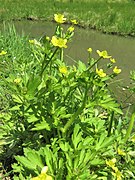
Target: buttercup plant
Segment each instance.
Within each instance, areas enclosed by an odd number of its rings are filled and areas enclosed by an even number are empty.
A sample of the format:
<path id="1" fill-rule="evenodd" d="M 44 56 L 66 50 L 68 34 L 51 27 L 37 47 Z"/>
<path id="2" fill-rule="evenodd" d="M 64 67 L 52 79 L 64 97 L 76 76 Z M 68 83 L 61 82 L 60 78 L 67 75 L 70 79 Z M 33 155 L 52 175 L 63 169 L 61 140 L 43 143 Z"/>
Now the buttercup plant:
<path id="1" fill-rule="evenodd" d="M 99 57 L 96 59 L 92 58 L 92 49 L 88 48 L 88 64 L 85 64 L 81 61 L 76 62 L 76 65 L 71 66 L 65 62 L 64 49 L 68 48 L 68 44 L 74 33 L 74 29 L 75 19 L 72 26 L 64 30 L 61 26 L 66 20 L 63 14 L 55 14 L 53 19 L 57 22 L 55 34 L 51 38 L 43 37 L 41 41 L 35 40 L 26 41 L 32 58 L 28 61 L 28 56 L 23 63 L 17 61 L 12 64 L 14 70 L 9 73 L 1 72 L 1 87 L 6 89 L 6 93 L 10 96 L 9 105 L 0 116 L 2 124 L 1 133 L 0 137 L 3 143 L 3 149 L 1 155 L 3 164 L 12 168 L 12 175 L 14 180 L 39 180 L 43 179 L 50 180 L 54 179 L 58 180 L 79 179 L 83 180 L 88 179 L 117 179 L 134 177 L 134 169 L 135 165 L 133 161 L 133 149 L 134 145 L 131 141 L 126 150 L 123 143 L 130 138 L 131 129 L 130 128 L 124 142 L 125 135 L 123 131 L 123 126 L 119 123 L 123 113 L 120 106 L 112 95 L 108 87 L 108 82 L 112 81 L 121 71 L 112 61 L 112 56 L 108 55 L 107 51 L 101 51 L 97 50 Z M 103 69 L 98 61 L 103 61 L 106 66 L 112 70 L 110 75 L 108 69 Z M 10 159 L 11 164 L 7 164 L 6 158 Z M 2 56 L 10 60 L 12 56 Z M 5 60 L 2 58 L 1 66 Z M 111 66 L 107 66 L 107 63 L 111 63 Z M 122 152 L 126 153 L 125 157 Z"/>

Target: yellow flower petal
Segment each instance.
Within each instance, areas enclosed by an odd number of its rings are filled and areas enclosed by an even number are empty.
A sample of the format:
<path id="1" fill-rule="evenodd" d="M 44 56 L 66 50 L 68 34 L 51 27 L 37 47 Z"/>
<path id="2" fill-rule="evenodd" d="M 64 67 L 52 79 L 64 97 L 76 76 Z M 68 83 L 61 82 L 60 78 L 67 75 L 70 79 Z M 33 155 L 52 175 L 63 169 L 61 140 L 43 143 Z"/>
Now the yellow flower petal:
<path id="1" fill-rule="evenodd" d="M 122 174 L 119 170 L 115 172 L 112 172 L 112 174 L 115 178 L 116 177 L 117 180 L 122 180 L 123 175 Z"/>
<path id="2" fill-rule="evenodd" d="M 68 72 L 67 67 L 63 66 L 59 68 L 60 73 L 63 74 L 67 74 Z"/>
<path id="3" fill-rule="evenodd" d="M 20 78 L 16 78 L 15 80 L 14 78 L 14 82 L 15 84 L 19 84 L 21 81 L 21 79 Z"/>
<path id="4" fill-rule="evenodd" d="M 97 50 L 97 52 L 99 56 L 104 58 L 107 59 L 111 58 L 111 55 L 110 57 L 105 49 L 105 51 L 101 51 Z"/>
<path id="5" fill-rule="evenodd" d="M 110 58 L 110 60 L 112 63 L 116 63 L 116 60 L 114 58 Z"/>
<path id="6" fill-rule="evenodd" d="M 106 164 L 112 168 L 114 167 L 116 162 L 116 158 L 114 158 L 112 159 L 107 161 L 106 159 Z"/>
<path id="7" fill-rule="evenodd" d="M 88 48 L 87 51 L 90 53 L 92 53 L 92 48 Z"/>
<path id="8" fill-rule="evenodd" d="M 114 166 L 110 167 L 116 172 L 118 171 L 118 168 Z"/>
<path id="9" fill-rule="evenodd" d="M 40 180 L 40 177 L 36 176 L 38 177 L 34 177 L 30 179 L 32 180 Z"/>
<path id="10" fill-rule="evenodd" d="M 65 22 L 66 20 L 67 19 L 63 17 L 65 16 L 61 14 L 54 14 L 54 19 L 56 22 L 61 24 Z"/>
<path id="11" fill-rule="evenodd" d="M 55 36 L 53 36 L 51 41 L 54 46 L 62 48 L 67 48 L 66 42 L 67 44 L 67 39 L 59 38 L 58 38 Z"/>
<path id="12" fill-rule="evenodd" d="M 52 180 L 52 177 L 46 174 L 48 170 L 48 167 L 46 166 L 44 166 L 41 171 L 41 174 L 36 177 L 31 178 L 31 180 Z"/>
<path id="13" fill-rule="evenodd" d="M 119 155 L 125 156 L 127 154 L 119 148 L 117 150 Z"/>
<path id="14" fill-rule="evenodd" d="M 74 27 L 72 26 L 70 26 L 67 30 L 67 31 L 72 32 L 74 31 Z"/>
<path id="15" fill-rule="evenodd" d="M 52 180 L 52 177 L 48 175 L 47 176 L 45 180 Z"/>
<path id="16" fill-rule="evenodd" d="M 1 51 L 0 54 L 0 56 L 7 54 L 7 52 L 5 51 Z"/>
<path id="17" fill-rule="evenodd" d="M 113 70 L 114 73 L 117 74 L 121 73 L 121 69 L 118 69 L 116 65 Z"/>
<path id="18" fill-rule="evenodd" d="M 31 44 L 34 44 L 34 40 L 29 40 L 30 45 Z"/>
<path id="19" fill-rule="evenodd" d="M 103 77 L 107 76 L 105 75 L 107 74 L 103 72 L 103 69 L 99 69 L 99 71 L 97 67 L 96 70 L 96 74 L 97 72 L 98 76 Z"/>
<path id="20" fill-rule="evenodd" d="M 74 19 L 69 21 L 73 22 L 72 23 L 76 25 L 77 24 L 79 23 Z"/>
<path id="21" fill-rule="evenodd" d="M 44 166 L 42 169 L 41 174 L 46 174 L 48 170 L 48 166 Z"/>

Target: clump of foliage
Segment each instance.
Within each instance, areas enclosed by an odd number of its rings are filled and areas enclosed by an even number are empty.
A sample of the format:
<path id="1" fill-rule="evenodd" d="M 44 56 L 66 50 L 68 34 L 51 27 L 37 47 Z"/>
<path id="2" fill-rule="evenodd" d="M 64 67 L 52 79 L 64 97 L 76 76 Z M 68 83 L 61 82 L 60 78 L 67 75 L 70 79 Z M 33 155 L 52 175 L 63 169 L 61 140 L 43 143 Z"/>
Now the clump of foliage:
<path id="1" fill-rule="evenodd" d="M 88 47 L 88 64 L 78 61 L 74 66 L 67 65 L 64 59 L 64 48 L 66 48 L 74 33 L 74 24 L 77 24 L 76 20 L 71 20 L 72 25 L 67 30 L 63 30 L 62 24 L 67 20 L 62 14 L 55 14 L 54 18 L 57 24 L 54 36 L 51 38 L 47 37 L 43 37 L 39 40 L 29 40 L 29 45 L 27 42 L 27 58 L 18 57 L 11 62 L 12 56 L 7 50 L 2 50 L 0 54 L 1 80 L 1 99 L 8 98 L 5 105 L 0 114 L 0 120 L 1 126 L 0 130 L 1 148 L 0 154 L 4 168 L 9 167 L 8 171 L 12 169 L 11 174 L 15 180 L 33 179 L 37 180 L 41 179 L 50 180 L 54 179 L 58 180 L 85 179 L 100 179 L 104 180 L 111 179 L 118 179 L 116 180 L 135 178 L 135 163 L 134 138 L 129 129 L 126 132 L 123 121 L 123 113 L 119 105 L 108 88 L 108 83 L 114 79 L 121 71 L 115 64 L 115 60 L 105 51 L 96 50 L 99 57 L 97 60 L 92 58 L 92 49 Z M 106 66 L 104 70 L 100 67 L 99 61 L 103 61 Z M 130 125 L 131 130 L 134 125 Z M 24 60 L 18 60 L 19 58 Z"/>

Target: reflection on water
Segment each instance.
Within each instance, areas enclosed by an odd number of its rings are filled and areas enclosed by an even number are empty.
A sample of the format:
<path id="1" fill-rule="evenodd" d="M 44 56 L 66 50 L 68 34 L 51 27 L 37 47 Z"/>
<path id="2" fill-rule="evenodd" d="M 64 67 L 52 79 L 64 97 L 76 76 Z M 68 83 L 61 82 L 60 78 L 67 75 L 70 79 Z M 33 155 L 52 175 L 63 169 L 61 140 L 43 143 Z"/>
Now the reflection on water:
<path id="1" fill-rule="evenodd" d="M 79 28 L 75 27 L 75 34 L 73 38 L 73 42 L 68 43 L 68 49 L 65 50 L 65 58 L 68 63 L 71 63 L 73 59 L 74 60 L 82 60 L 83 62 L 87 62 L 88 55 L 87 50 L 90 46 L 93 50 L 93 54 L 92 56 L 96 58 L 97 56 L 96 51 L 97 49 L 102 50 L 107 50 L 109 54 L 113 56 L 117 61 L 117 65 L 122 69 L 122 72 L 120 76 L 119 74 L 119 78 L 123 80 L 123 84 L 126 86 L 129 85 L 129 76 L 130 70 L 134 70 L 135 68 L 135 38 L 125 37 L 116 36 L 112 35 L 108 35 L 95 31 L 87 29 Z M 56 24 L 54 23 L 49 22 L 45 22 L 21 21 L 17 21 L 19 22 L 14 22 L 16 29 L 19 34 L 23 33 L 30 36 L 30 38 L 39 38 L 44 35 L 51 36 L 53 35 L 55 30 Z M 113 89 L 117 92 L 117 96 L 122 93 L 122 91 L 117 89 L 116 91 L 116 84 L 120 84 L 119 81 L 116 81 L 115 86 L 112 86 L 112 90 Z M 124 94 L 126 92 L 123 92 L 123 96 Z M 102 61 L 106 61 L 108 60 L 104 60 Z"/>

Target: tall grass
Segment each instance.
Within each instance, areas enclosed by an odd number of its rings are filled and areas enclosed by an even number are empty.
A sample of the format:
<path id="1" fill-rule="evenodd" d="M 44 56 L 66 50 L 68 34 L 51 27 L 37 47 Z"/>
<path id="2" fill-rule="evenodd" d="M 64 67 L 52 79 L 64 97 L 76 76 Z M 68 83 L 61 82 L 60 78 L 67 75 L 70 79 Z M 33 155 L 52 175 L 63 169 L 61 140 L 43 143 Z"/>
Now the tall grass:
<path id="1" fill-rule="evenodd" d="M 20 73 L 24 62 L 29 61 L 29 62 L 31 61 L 33 57 L 32 58 L 31 52 L 28 45 L 28 37 L 24 36 L 23 34 L 20 36 L 17 34 L 14 26 L 10 24 L 8 25 L 3 24 L 4 28 L 5 29 L 1 32 L 0 33 L 0 48 L 1 52 L 3 50 L 7 52 L 8 53 L 7 60 L 0 64 L 0 70 L 1 68 L 0 77 L 3 71 L 6 72 L 6 76 L 13 73 L 17 75 L 16 76 L 18 75 L 18 69 L 20 69 Z M 0 88 L 0 112 L 2 112 L 8 109 L 9 107 L 10 95 L 9 97 L 8 92 L 6 96 L 5 93 L 5 91 L 6 85 L 4 89 L 1 85 Z M 15 64 L 18 64 L 15 69 Z M 2 80 L 1 81 L 2 83 Z"/>

